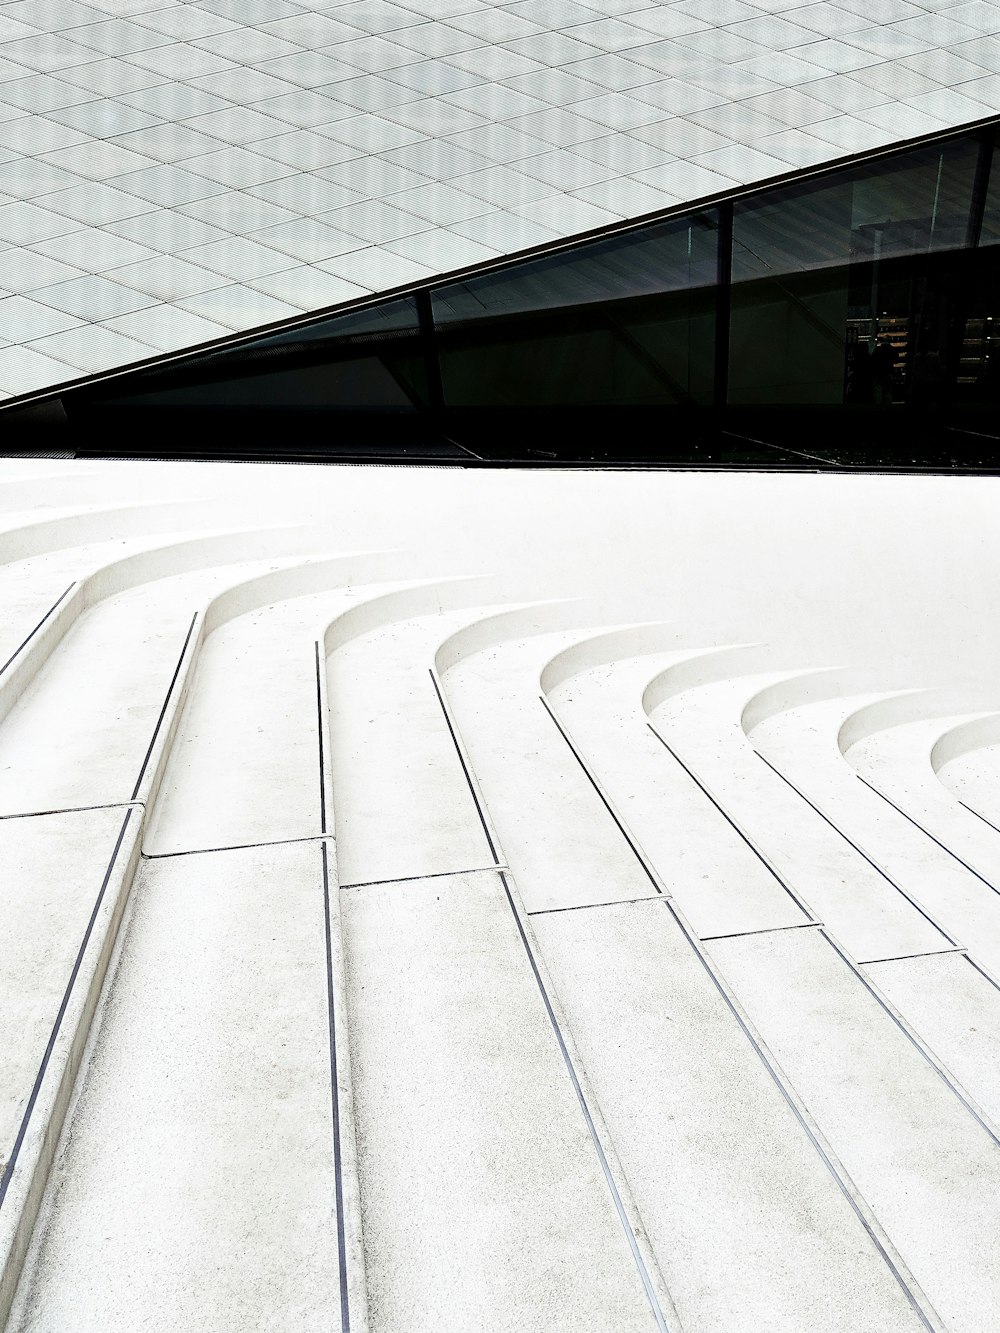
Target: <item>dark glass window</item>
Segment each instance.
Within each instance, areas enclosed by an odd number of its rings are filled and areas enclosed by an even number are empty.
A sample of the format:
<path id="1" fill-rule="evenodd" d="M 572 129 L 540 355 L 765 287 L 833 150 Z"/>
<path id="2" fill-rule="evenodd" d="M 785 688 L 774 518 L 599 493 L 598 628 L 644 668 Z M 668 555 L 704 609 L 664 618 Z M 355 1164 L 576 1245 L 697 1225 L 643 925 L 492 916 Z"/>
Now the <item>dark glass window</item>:
<path id="1" fill-rule="evenodd" d="M 440 288 L 433 293 L 433 310 L 446 406 L 521 406 L 706 402 L 712 397 L 719 216 L 713 211 L 670 221 Z"/>
<path id="2" fill-rule="evenodd" d="M 925 374 L 938 374 L 941 347 L 930 347 L 918 329 L 920 305 L 941 306 L 937 285 L 945 269 L 930 262 L 932 256 L 967 246 L 979 143 L 971 137 L 929 145 L 735 203 L 734 216 L 729 392 L 730 403 L 811 403 L 872 402 L 884 405 L 907 399 L 918 357 L 924 357 Z"/>
<path id="3" fill-rule="evenodd" d="M 990 246 L 1000 244 L 1000 142 L 995 140 L 985 196 L 983 221 L 979 242 L 979 246 Z M 1000 132 L 995 133 L 1000 139 Z"/>
<path id="4" fill-rule="evenodd" d="M 418 318 L 414 298 L 402 298 L 259 338 L 187 363 L 184 387 L 172 387 L 169 368 L 162 386 L 152 390 L 146 401 L 167 404 L 183 401 L 193 406 L 240 407 L 342 407 L 358 409 L 412 408 L 427 402 L 425 358 L 417 336 Z"/>
<path id="5" fill-rule="evenodd" d="M 730 204 L 652 222 L 383 301 L 123 377 L 90 394 L 91 399 L 228 408 L 314 408 L 382 413 L 380 431 L 402 411 L 423 412 L 430 429 L 447 435 L 451 408 L 464 423 L 467 409 L 530 409 L 520 418 L 541 432 L 559 429 L 558 409 L 652 408 L 726 403 L 735 407 L 844 404 L 862 407 L 982 407 L 1000 399 L 1000 263 L 1000 140 L 969 132 L 736 198 Z M 732 267 L 719 278 L 729 217 L 732 221 Z M 996 142 L 989 174 L 982 145 Z"/>
<path id="6" fill-rule="evenodd" d="M 255 340 L 250 345 L 254 347 L 278 346 L 306 342 L 324 341 L 334 345 L 342 339 L 381 333 L 396 333 L 416 330 L 418 326 L 416 304 L 413 298 L 402 298 L 355 311 L 351 311 L 320 321 Z"/>

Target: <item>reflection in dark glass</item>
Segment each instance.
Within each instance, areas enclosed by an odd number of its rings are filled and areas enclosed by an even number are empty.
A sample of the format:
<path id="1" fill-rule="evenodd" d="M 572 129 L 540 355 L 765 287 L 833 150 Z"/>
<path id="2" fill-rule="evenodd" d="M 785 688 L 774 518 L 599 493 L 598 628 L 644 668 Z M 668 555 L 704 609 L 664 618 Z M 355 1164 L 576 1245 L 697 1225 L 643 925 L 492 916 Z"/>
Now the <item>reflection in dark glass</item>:
<path id="1" fill-rule="evenodd" d="M 905 399 L 918 378 L 928 383 L 943 372 L 944 334 L 919 332 L 914 325 L 915 282 L 927 308 L 928 257 L 967 245 L 979 145 L 973 136 L 930 145 L 736 203 L 734 211 L 733 276 L 729 377 L 729 403 L 818 403 L 865 402 L 886 406 Z M 905 295 L 901 295 L 898 259 L 910 255 L 905 264 Z M 920 375 L 915 372 L 917 358 L 922 358 Z"/>
<path id="2" fill-rule="evenodd" d="M 717 214 L 713 211 L 654 224 L 619 236 L 588 243 L 435 290 L 433 297 L 434 321 L 438 327 L 457 321 L 612 301 L 715 284 L 717 277 Z"/>
<path id="3" fill-rule="evenodd" d="M 159 389 L 138 397 L 145 405 L 246 408 L 308 408 L 338 406 L 344 407 L 413 409 L 412 395 L 404 388 L 403 377 L 376 357 L 362 356 L 346 361 L 315 364 L 291 369 L 265 370 L 239 377 L 214 379 L 206 383 Z"/>
<path id="4" fill-rule="evenodd" d="M 716 212 L 706 212 L 583 246 L 434 291 L 433 308 L 445 402 L 449 406 L 494 405 L 498 406 L 686 403 L 711 401 L 713 385 L 718 223 Z"/>
<path id="5" fill-rule="evenodd" d="M 260 338 L 244 346 L 261 347 L 276 346 L 321 340 L 335 343 L 339 339 L 357 336 L 417 330 L 418 321 L 414 298 L 408 297 L 333 316 L 329 319 Z"/>
<path id="6" fill-rule="evenodd" d="M 1000 244 L 1000 142 L 995 142 L 992 153 L 992 158 L 985 198 L 984 212 L 979 243 L 982 247 Z"/>
<path id="7" fill-rule="evenodd" d="M 1000 147 L 991 174 L 978 130 L 743 196 L 728 205 L 658 221 L 413 293 L 121 377 L 89 391 L 90 402 L 258 408 L 317 408 L 383 415 L 376 431 L 402 410 L 423 413 L 421 424 L 448 435 L 450 409 L 505 408 L 573 408 L 720 405 L 846 404 L 880 411 L 906 405 L 929 410 L 1000 402 L 1000 263 Z M 732 271 L 719 277 L 730 215 L 733 220 Z M 556 414 L 523 414 L 544 432 Z"/>
<path id="8" fill-rule="evenodd" d="M 736 203 L 734 217 L 733 282 L 850 263 L 966 246 L 974 181 L 979 149 L 978 139 L 968 137 L 928 146 L 776 190 Z"/>
<path id="9" fill-rule="evenodd" d="M 193 406 L 280 408 L 284 407 L 413 408 L 427 401 L 426 365 L 417 335 L 418 320 L 415 299 L 406 297 L 259 338 L 194 359 L 183 368 L 184 386 L 173 387 L 174 373 L 168 366 L 159 385 L 142 395 L 148 404 L 188 403 Z"/>

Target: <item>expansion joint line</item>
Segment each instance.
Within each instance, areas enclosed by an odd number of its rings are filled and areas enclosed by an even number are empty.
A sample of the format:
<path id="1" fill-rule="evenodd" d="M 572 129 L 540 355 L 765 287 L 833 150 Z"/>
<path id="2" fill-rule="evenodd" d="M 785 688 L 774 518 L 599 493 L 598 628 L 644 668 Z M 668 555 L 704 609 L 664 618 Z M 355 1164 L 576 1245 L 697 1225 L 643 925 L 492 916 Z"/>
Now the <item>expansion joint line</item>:
<path id="1" fill-rule="evenodd" d="M 52 1055 L 100 910 L 106 894 L 119 853 L 135 807 L 128 806 L 90 915 L 37 1072 L 9 1159 L 0 1178 L 0 1207 L 2 1207 Z"/>
<path id="2" fill-rule="evenodd" d="M 863 971 L 864 964 L 859 963 L 837 940 L 824 925 L 816 921 L 821 934 L 861 984 L 959 1101 L 999 1147 L 1000 1137 L 989 1119 L 972 1098 L 951 1076 L 947 1070 L 904 1017 Z M 759 752 L 753 751 L 777 777 L 781 778 L 790 789 L 875 870 L 941 934 L 953 948 L 928 952 L 936 955 L 943 952 L 964 953 L 962 947 L 926 912 L 895 883 L 890 877 L 787 777 Z M 893 961 L 888 959 L 871 961 Z"/>
<path id="3" fill-rule="evenodd" d="M 900 1032 L 930 1066 L 952 1094 L 987 1134 L 996 1146 L 1000 1146 L 1000 1135 L 990 1119 L 965 1089 L 954 1078 L 910 1024 L 866 974 L 864 970 L 865 965 L 859 964 L 827 930 L 823 929 L 821 933 L 859 982 L 889 1017 Z M 960 948 L 945 952 L 961 954 Z"/>
<path id="4" fill-rule="evenodd" d="M 948 846 L 936 837 L 916 819 L 891 798 L 870 782 L 860 774 L 855 774 L 865 786 L 880 798 L 937 846 L 995 894 L 1000 894 L 1000 890 Z"/>
<path id="5" fill-rule="evenodd" d="M 815 915 L 806 903 L 777 871 L 765 854 L 686 763 L 680 757 L 656 728 L 647 722 L 648 728 L 679 766 L 695 784 L 753 854 L 807 918 L 808 923 L 817 924 Z"/>
<path id="6" fill-rule="evenodd" d="M 326 786 L 326 765 L 325 738 L 326 722 L 322 684 L 323 660 L 320 643 L 317 639 L 315 643 L 315 659 L 319 764 L 321 832 L 325 835 L 327 831 Z"/>
<path id="7" fill-rule="evenodd" d="M 0 667 L 0 676 L 12 665 L 15 660 L 56 611 L 61 604 L 76 585 L 76 580 L 68 586 L 4 663 Z"/>
<path id="8" fill-rule="evenodd" d="M 726 983 L 721 973 L 673 902 L 668 900 L 666 905 L 721 998 L 760 1060 L 779 1093 L 846 1200 L 927 1333 L 946 1333 L 943 1324 L 874 1215 L 868 1208 L 849 1175 L 752 1024 Z"/>
<path id="9" fill-rule="evenodd" d="M 995 832 L 1000 833 L 1000 828 L 979 811 L 964 801 L 959 800 L 959 805 L 975 816 Z"/>
<path id="10" fill-rule="evenodd" d="M 602 803 L 612 818 L 657 894 L 664 895 L 665 891 L 655 870 L 650 861 L 642 851 L 609 797 L 597 780 L 590 767 L 558 718 L 544 695 L 539 695 L 540 701 Z"/>
<path id="11" fill-rule="evenodd" d="M 336 1043 L 337 1034 L 334 997 L 333 954 L 330 915 L 330 883 L 327 846 L 325 841 L 322 845 L 322 865 L 324 921 L 329 1033 L 329 1053 L 331 1073 L 332 1125 L 338 1260 L 342 1333 L 350 1333 L 350 1310 L 344 1211 L 341 1122 L 339 1098 L 338 1067 Z"/>
<path id="12" fill-rule="evenodd" d="M 343 1145 L 337 1048 L 336 994 L 334 952 L 331 918 L 331 887 L 330 883 L 328 817 L 326 797 L 328 755 L 325 741 L 327 712 L 324 689 L 324 658 L 319 640 L 315 644 L 315 670 L 318 748 L 318 773 L 320 800 L 322 876 L 331 1087 L 331 1104 L 340 1306 L 341 1333 L 351 1333 L 350 1288 L 348 1266 L 343 1175 Z"/>
<path id="13" fill-rule="evenodd" d="M 760 760 L 806 804 L 882 878 L 897 892 L 952 945 L 958 947 L 958 943 L 929 912 L 900 885 L 858 844 L 851 839 L 844 830 L 817 805 L 779 769 L 759 751 L 755 749 L 754 752 Z"/>
<path id="14" fill-rule="evenodd" d="M 130 799 L 135 802 L 139 792 L 168 708 L 170 700 L 176 686 L 198 617 L 198 613 L 194 612 L 178 659 L 139 772 Z"/>
<path id="15" fill-rule="evenodd" d="M 433 667 L 429 674 L 499 874 L 510 910 L 562 1058 L 583 1116 L 617 1213 L 624 1231 L 659 1333 L 672 1333 L 665 1318 L 649 1271 L 599 1136 L 595 1122 L 532 946 L 513 895 L 508 878 L 510 872 L 500 869 L 500 858 L 485 817 L 483 805 L 478 788 Z"/>

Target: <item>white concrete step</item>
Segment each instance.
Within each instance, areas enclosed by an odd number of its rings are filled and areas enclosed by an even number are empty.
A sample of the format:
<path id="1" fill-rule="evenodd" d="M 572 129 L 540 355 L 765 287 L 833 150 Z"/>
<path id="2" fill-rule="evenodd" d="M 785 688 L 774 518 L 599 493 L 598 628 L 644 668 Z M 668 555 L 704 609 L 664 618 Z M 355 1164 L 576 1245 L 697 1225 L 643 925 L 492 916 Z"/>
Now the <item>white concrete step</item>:
<path id="1" fill-rule="evenodd" d="M 955 798 L 974 785 L 986 816 L 997 651 L 990 587 L 966 576 L 1000 553 L 985 484 L 908 479 L 381 469 L 0 463 L 0 646 L 15 658 L 0 679 L 0 1326 L 12 1333 L 178 1328 L 373 1333 L 657 1330 L 661 1333 L 1000 1333 L 995 1237 L 1000 1180 L 1000 904 L 991 887 L 1000 835 Z M 851 768 L 863 751 L 877 767 L 894 809 Z M 943 591 L 962 573 L 961 602 Z M 814 668 L 819 685 L 788 684 Z"/>

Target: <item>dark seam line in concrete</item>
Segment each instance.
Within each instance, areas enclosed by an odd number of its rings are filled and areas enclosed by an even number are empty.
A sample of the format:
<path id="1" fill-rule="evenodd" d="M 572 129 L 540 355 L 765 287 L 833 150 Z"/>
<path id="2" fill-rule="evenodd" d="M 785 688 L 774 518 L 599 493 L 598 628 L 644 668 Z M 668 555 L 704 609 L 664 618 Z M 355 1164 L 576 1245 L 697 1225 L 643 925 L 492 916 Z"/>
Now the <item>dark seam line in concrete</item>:
<path id="1" fill-rule="evenodd" d="M 76 584 L 76 580 L 70 584 L 6 661 L 0 668 L 0 675 L 10 666 L 31 640 L 39 631 L 45 623 L 54 613 Z"/>
<path id="2" fill-rule="evenodd" d="M 649 729 L 676 762 L 723 817 L 757 859 L 804 914 L 807 918 L 807 924 L 818 924 L 813 912 L 782 877 L 778 873 L 763 853 L 759 850 L 748 836 L 673 749 L 659 732 L 647 721 Z"/>
<path id="3" fill-rule="evenodd" d="M 661 893 L 656 896 L 649 895 L 621 900 L 612 900 L 596 903 L 587 903 L 547 909 L 539 909 L 525 913 L 530 917 L 566 912 L 588 910 L 595 908 L 610 907 L 629 904 L 648 903 L 655 903 L 666 901 L 669 896 Z"/>
<path id="4" fill-rule="evenodd" d="M 913 1310 L 928 1333 L 936 1333 L 935 1326 L 923 1309 L 919 1301 L 883 1244 L 855 1198 L 846 1178 L 831 1158 L 802 1114 L 786 1086 L 782 1076 L 767 1055 L 728 994 L 696 941 L 668 901 L 667 905 L 688 943 L 701 963 L 719 994 L 753 1048 L 794 1117 L 840 1189 L 852 1210 L 889 1269 Z"/>
<path id="5" fill-rule="evenodd" d="M 980 964 L 966 952 L 964 955 L 966 961 L 991 985 L 996 989 L 1000 991 L 1000 983 Z"/>
<path id="6" fill-rule="evenodd" d="M 878 796 L 936 845 L 988 888 L 996 894 L 1000 894 L 999 890 L 979 872 L 966 862 L 956 853 L 932 834 L 911 815 L 904 810 L 894 801 L 871 783 L 860 774 L 856 774 L 860 781 L 870 790 Z"/>
<path id="7" fill-rule="evenodd" d="M 880 866 L 782 772 L 763 755 L 758 750 L 753 751 L 763 763 L 793 791 L 851 847 L 878 874 L 950 943 L 957 946 L 958 942 L 914 899 Z"/>
<path id="8" fill-rule="evenodd" d="M 188 648 L 197 618 L 197 611 L 192 618 L 172 677 L 165 696 L 160 712 L 132 793 L 131 800 L 136 800 L 140 788 L 157 739 Z"/>
<path id="9" fill-rule="evenodd" d="M 669 1331 L 649 1274 L 602 1146 L 591 1113 L 532 950 L 514 903 L 505 875 L 502 871 L 500 875 L 511 912 L 548 1017 L 583 1115 L 622 1226 L 628 1239 L 630 1249 L 658 1328 L 664 1333 Z"/>
<path id="10" fill-rule="evenodd" d="M 1000 828 L 980 812 L 963 801 L 959 800 L 960 805 L 983 822 L 994 831 L 1000 833 Z"/>
<path id="11" fill-rule="evenodd" d="M 0 814 L 0 821 L 45 817 L 45 816 L 84 812 L 107 809 L 120 809 L 131 808 L 141 804 L 140 802 L 130 801 L 121 801 L 90 805 L 67 807 L 36 811 L 17 812 L 8 814 Z"/>
<path id="12" fill-rule="evenodd" d="M 10 1158 L 0 1180 L 0 1207 L 2 1207 L 28 1126 L 61 1026 L 101 906 L 133 811 L 131 806 L 126 813 L 107 867 L 52 1028 L 13 1147 Z"/>
<path id="13" fill-rule="evenodd" d="M 271 840 L 246 844 L 238 844 L 207 848 L 187 849 L 180 851 L 161 853 L 142 853 L 142 860 L 154 860 L 241 850 L 317 842 L 323 843 L 333 835 L 321 834 L 295 838 Z"/>
<path id="14" fill-rule="evenodd" d="M 956 946 L 952 948 L 939 950 L 929 950 L 910 954 L 896 955 L 880 958 L 855 960 L 860 967 L 895 961 L 906 961 L 913 958 L 920 958 L 940 956 L 947 956 L 966 953 L 965 946 Z"/>
<path id="15" fill-rule="evenodd" d="M 703 943 L 719 940 L 744 938 L 748 936 L 756 936 L 793 930 L 815 928 L 821 927 L 824 923 L 817 921 L 810 921 L 788 925 L 771 927 L 711 936 L 699 936 Z"/>
<path id="16" fill-rule="evenodd" d="M 340 890 L 380 886 L 389 884 L 418 882 L 427 879 L 435 879 L 474 874 L 493 874 L 508 867 L 495 864 L 490 866 L 414 875 L 392 877 L 380 880 L 355 882 L 340 884 Z"/>
<path id="17" fill-rule="evenodd" d="M 634 841 L 623 821 L 599 786 L 588 765 L 562 725 L 544 696 L 540 695 L 540 701 L 596 793 L 618 828 L 658 895 L 664 894 L 652 867 Z"/>
<path id="18" fill-rule="evenodd" d="M 320 800 L 321 828 L 322 835 L 327 833 L 327 823 L 325 777 L 324 719 L 323 714 L 321 680 L 321 655 L 320 642 L 315 641 L 317 709 L 318 727 Z"/>
<path id="19" fill-rule="evenodd" d="M 499 867 L 501 863 L 495 846 L 473 781 L 447 707 L 433 669 L 429 669 L 429 674 L 457 754 L 463 770 L 469 790 L 476 808 L 495 866 Z"/>
<path id="20" fill-rule="evenodd" d="M 563 1059 L 579 1103 L 621 1223 L 624 1230 L 657 1326 L 662 1333 L 670 1333 L 662 1312 L 648 1272 L 601 1144 L 587 1103 L 522 923 L 517 911 L 504 870 L 500 869 L 500 862 L 488 828 L 472 776 L 467 765 L 447 707 L 432 668 L 430 675 L 473 799 L 496 865 L 513 918 Z"/>
<path id="21" fill-rule="evenodd" d="M 1000 1147 L 1000 1138 L 944 1068 L 932 1057 L 929 1051 L 883 998 L 865 975 L 858 964 L 848 956 L 835 939 L 823 929 L 822 934 L 842 960 L 889 1017 L 895 1025 L 938 1076 L 955 1097 L 980 1125 L 995 1144 Z"/>
<path id="22" fill-rule="evenodd" d="M 344 1215 L 341 1138 L 334 996 L 332 943 L 330 919 L 330 890 L 327 846 L 324 842 L 322 849 L 322 864 L 329 1034 L 332 1100 L 332 1117 L 339 1277 L 342 1333 L 350 1333 L 349 1287 L 347 1275 L 346 1242 Z"/>

